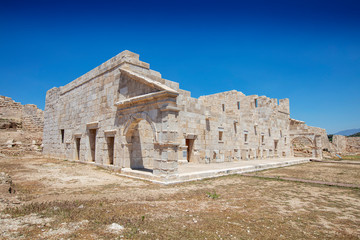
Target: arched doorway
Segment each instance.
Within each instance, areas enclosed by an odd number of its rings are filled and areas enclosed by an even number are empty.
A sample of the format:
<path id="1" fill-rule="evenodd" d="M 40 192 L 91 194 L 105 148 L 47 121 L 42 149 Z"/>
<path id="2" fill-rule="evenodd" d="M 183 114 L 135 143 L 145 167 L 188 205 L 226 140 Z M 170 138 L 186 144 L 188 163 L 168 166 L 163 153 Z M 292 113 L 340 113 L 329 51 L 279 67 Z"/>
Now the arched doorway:
<path id="1" fill-rule="evenodd" d="M 312 140 L 306 137 L 302 136 L 298 137 L 295 137 L 291 142 L 291 146 L 294 158 L 295 157 L 313 157 L 314 145 Z"/>
<path id="2" fill-rule="evenodd" d="M 156 131 L 154 126 L 147 114 L 138 114 L 131 116 L 130 120 L 126 124 L 124 133 L 126 136 L 127 144 L 128 142 L 130 167 L 132 169 L 137 169 L 152 172 L 154 165 L 154 159 L 159 158 L 158 153 L 154 148 L 154 144 L 156 141 Z"/>

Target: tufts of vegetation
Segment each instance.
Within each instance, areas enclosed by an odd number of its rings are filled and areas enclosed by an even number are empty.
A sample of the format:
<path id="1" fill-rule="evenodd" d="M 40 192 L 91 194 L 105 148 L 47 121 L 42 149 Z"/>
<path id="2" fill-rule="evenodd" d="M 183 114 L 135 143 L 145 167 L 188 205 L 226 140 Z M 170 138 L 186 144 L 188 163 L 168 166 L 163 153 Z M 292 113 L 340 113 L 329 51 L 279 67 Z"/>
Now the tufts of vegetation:
<path id="1" fill-rule="evenodd" d="M 221 196 L 217 194 L 215 190 L 214 189 L 213 193 L 208 192 L 207 194 L 207 198 L 208 197 L 212 199 L 216 199 L 220 197 Z"/>

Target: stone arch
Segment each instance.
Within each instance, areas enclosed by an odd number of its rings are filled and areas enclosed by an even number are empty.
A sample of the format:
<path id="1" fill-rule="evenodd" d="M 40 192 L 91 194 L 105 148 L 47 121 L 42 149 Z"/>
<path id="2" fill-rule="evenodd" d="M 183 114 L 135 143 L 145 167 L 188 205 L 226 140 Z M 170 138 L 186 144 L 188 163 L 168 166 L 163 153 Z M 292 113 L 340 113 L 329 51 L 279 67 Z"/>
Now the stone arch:
<path id="1" fill-rule="evenodd" d="M 314 157 L 315 145 L 315 140 L 312 139 L 307 136 L 295 136 L 291 141 L 291 147 L 292 155 L 296 157 Z"/>
<path id="2" fill-rule="evenodd" d="M 147 121 L 150 125 L 151 126 L 154 138 L 153 137 L 154 143 L 157 143 L 158 141 L 158 136 L 155 124 L 154 123 L 150 117 L 146 112 L 140 112 L 138 113 L 132 114 L 129 119 L 126 123 L 124 127 L 123 135 L 126 136 L 126 137 L 129 143 L 129 137 L 131 137 L 135 127 L 141 120 L 143 120 Z"/>
<path id="3" fill-rule="evenodd" d="M 124 134 L 126 138 L 128 150 L 129 150 L 129 164 L 130 168 L 135 169 L 140 169 L 151 172 L 154 167 L 154 160 L 159 157 L 154 146 L 157 141 L 157 134 L 155 125 L 147 113 L 142 112 L 131 115 L 129 119 L 126 123 L 124 127 Z"/>

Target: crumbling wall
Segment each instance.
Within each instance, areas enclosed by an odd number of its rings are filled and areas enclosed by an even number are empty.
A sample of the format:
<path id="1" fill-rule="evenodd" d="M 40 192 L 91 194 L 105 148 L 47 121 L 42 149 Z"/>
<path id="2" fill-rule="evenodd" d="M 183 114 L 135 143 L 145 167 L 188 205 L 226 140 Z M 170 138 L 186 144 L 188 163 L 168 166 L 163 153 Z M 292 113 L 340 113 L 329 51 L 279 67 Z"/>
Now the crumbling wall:
<path id="1" fill-rule="evenodd" d="M 2 152 L 9 153 L 9 150 L 41 150 L 40 146 L 42 143 L 42 134 L 44 123 L 43 116 L 43 112 L 40 108 L 39 110 L 36 105 L 30 104 L 23 105 L 20 103 L 15 101 L 9 97 L 0 96 L 0 147 Z"/>
<path id="2" fill-rule="evenodd" d="M 341 153 L 346 151 L 346 137 L 341 135 L 334 135 L 332 139 L 332 142 L 336 148 L 336 151 L 337 153 Z"/>
<path id="3" fill-rule="evenodd" d="M 360 154 L 360 137 L 346 137 L 346 151 L 347 153 L 356 154 Z"/>
<path id="4" fill-rule="evenodd" d="M 295 151 L 298 151 L 297 155 L 301 155 L 301 151 L 304 154 L 308 154 L 310 148 L 308 147 L 303 148 L 299 148 L 294 141 L 294 139 L 303 138 L 308 138 L 312 143 L 312 157 L 323 158 L 323 154 L 328 155 L 334 151 L 334 147 L 329 141 L 327 135 L 326 130 L 321 128 L 309 126 L 305 124 L 305 122 L 293 119 L 290 119 L 290 133 L 292 145 L 292 150 L 296 156 Z"/>
<path id="5" fill-rule="evenodd" d="M 340 154 L 360 154 L 360 137 L 348 137 L 340 135 L 334 135 L 332 141 L 332 142 L 336 148 L 336 152 Z"/>

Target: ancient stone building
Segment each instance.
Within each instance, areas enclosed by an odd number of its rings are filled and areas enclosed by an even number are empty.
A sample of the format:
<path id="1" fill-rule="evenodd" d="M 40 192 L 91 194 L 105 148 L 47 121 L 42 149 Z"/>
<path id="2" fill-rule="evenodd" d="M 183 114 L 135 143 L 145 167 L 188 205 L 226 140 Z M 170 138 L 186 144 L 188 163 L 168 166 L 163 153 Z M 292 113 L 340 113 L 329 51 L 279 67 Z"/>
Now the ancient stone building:
<path id="1" fill-rule="evenodd" d="M 154 175 L 166 178 L 175 177 L 179 165 L 191 162 L 204 164 L 231 161 L 241 161 L 265 158 L 280 158 L 293 156 L 292 141 L 296 138 L 306 138 L 311 142 L 312 157 L 321 157 L 321 135 L 299 121 L 290 119 L 289 99 L 278 100 L 256 95 L 247 96 L 236 90 L 196 98 L 192 98 L 190 92 L 180 89 L 178 83 L 163 79 L 159 73 L 150 69 L 148 64 L 139 60 L 139 55 L 128 51 L 124 51 L 77 79 L 62 87 L 49 89 L 46 96 L 44 136 L 44 154 L 55 157 L 94 163 L 117 169 L 146 169 Z"/>

